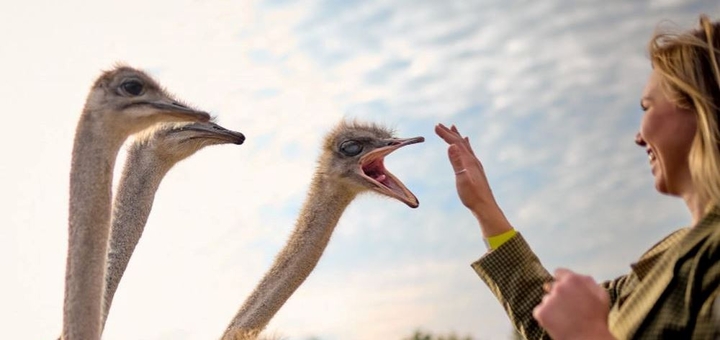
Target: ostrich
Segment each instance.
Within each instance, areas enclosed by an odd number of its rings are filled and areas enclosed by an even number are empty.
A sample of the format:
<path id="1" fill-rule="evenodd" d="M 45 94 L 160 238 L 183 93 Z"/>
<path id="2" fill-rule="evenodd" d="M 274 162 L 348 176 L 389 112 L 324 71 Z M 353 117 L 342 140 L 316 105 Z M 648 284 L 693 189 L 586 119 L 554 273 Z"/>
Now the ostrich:
<path id="1" fill-rule="evenodd" d="M 74 142 L 70 175 L 69 229 L 64 298 L 62 338 L 68 340 L 93 340 L 100 339 L 102 319 L 104 281 L 110 220 L 113 170 L 118 151 L 127 137 L 160 122 L 208 121 L 210 117 L 208 113 L 196 110 L 179 103 L 168 94 L 151 78 L 143 72 L 126 66 L 119 66 L 102 74 L 95 82 L 88 96 L 77 126 Z"/>
<path id="2" fill-rule="evenodd" d="M 156 129 L 151 128 L 140 133 L 134 142 L 129 148 L 123 173 L 118 185 L 118 190 L 114 198 L 111 234 L 110 238 L 105 286 L 105 295 L 103 315 L 103 329 L 107 318 L 114 295 L 135 248 L 141 237 L 153 204 L 154 197 L 163 178 L 173 166 L 206 146 L 231 143 L 239 145 L 246 139 L 242 133 L 228 130 L 212 122 L 197 123 L 163 124 Z"/>
<path id="3" fill-rule="evenodd" d="M 317 169 L 313 177 L 308 194 L 296 223 L 295 228 L 285 246 L 277 256 L 273 265 L 237 313 L 223 334 L 223 340 L 255 339 L 285 302 L 310 274 L 319 260 L 338 221 L 346 208 L 359 193 L 371 191 L 398 200 L 415 209 L 419 205 L 418 200 L 407 187 L 384 167 L 384 157 L 401 147 L 425 141 L 423 137 L 403 139 L 394 138 L 391 132 L 381 126 L 370 124 L 341 122 L 325 138 Z"/>

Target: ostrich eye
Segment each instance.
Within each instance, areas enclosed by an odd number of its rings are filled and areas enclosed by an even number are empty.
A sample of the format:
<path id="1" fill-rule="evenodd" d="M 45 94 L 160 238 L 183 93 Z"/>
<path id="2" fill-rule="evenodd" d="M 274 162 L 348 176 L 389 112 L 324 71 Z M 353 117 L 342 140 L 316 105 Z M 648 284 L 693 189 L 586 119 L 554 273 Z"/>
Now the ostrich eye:
<path id="1" fill-rule="evenodd" d="M 362 145 L 355 141 L 350 140 L 343 142 L 340 146 L 340 152 L 347 156 L 355 156 L 359 154 L 363 149 Z"/>
<path id="2" fill-rule="evenodd" d="M 136 80 L 130 80 L 123 82 L 120 86 L 120 88 L 126 93 L 132 96 L 138 96 L 142 94 L 144 90 L 144 87 L 142 83 Z"/>

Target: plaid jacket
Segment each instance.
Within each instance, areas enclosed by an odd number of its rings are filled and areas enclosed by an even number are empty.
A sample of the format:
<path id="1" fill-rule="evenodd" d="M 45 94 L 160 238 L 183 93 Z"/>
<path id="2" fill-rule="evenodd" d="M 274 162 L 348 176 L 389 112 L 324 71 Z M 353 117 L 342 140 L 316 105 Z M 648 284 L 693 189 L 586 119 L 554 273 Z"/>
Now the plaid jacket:
<path id="1" fill-rule="evenodd" d="M 632 264 L 630 273 L 614 280 L 601 283 L 610 294 L 611 308 L 608 321 L 610 329 L 617 339 L 720 339 L 720 264 L 720 209 L 717 208 L 702 219 L 696 227 L 680 229 L 659 242 L 644 254 L 636 263 Z M 519 233 L 515 237 L 472 264 L 473 268 L 500 301 L 518 331 L 527 339 L 550 339 L 549 335 L 540 327 L 532 316 L 532 309 L 539 304 L 544 294 L 542 284 L 553 279 Z"/>

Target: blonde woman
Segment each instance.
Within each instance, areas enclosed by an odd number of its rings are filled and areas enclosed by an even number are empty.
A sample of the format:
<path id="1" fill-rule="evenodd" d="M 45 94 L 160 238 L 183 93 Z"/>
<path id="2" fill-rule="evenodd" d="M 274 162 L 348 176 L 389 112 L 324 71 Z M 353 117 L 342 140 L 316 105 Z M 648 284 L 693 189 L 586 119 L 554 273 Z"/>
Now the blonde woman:
<path id="1" fill-rule="evenodd" d="M 480 162 L 473 153 L 468 141 L 454 127 L 436 126 L 436 133 L 449 144 L 448 154 L 455 173 L 458 194 L 462 202 L 477 218 L 490 250 L 472 266 L 504 306 L 517 329 L 528 339 L 711 339 L 717 336 L 720 293 L 720 66 L 720 22 L 713 23 L 705 16 L 701 16 L 699 29 L 677 34 L 655 33 L 648 47 L 653 69 L 641 98 L 641 104 L 645 112 L 635 142 L 648 154 L 657 192 L 682 198 L 692 216 L 692 227 L 678 230 L 656 244 L 640 258 L 627 275 L 597 285 L 592 278 L 561 268 L 552 275 L 545 270 L 522 236 L 514 230 L 495 201 Z"/>

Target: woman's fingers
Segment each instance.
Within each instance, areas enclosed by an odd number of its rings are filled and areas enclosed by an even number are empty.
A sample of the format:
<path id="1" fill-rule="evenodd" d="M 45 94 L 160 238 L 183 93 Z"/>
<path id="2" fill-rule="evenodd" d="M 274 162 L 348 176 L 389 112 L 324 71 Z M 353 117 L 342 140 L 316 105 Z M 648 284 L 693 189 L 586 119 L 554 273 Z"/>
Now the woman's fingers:
<path id="1" fill-rule="evenodd" d="M 554 273 L 554 281 L 550 284 L 546 284 L 542 286 L 546 292 L 541 301 L 533 310 L 533 316 L 549 335 L 556 339 L 575 339 L 608 338 L 609 332 L 607 328 L 607 318 L 609 307 L 609 294 L 593 280 L 590 276 L 579 274 L 564 268 L 558 268 Z"/>
<path id="2" fill-rule="evenodd" d="M 464 137 L 464 143 L 465 145 L 472 154 L 475 155 L 470 143 L 469 138 L 470 137 Z"/>
<path id="3" fill-rule="evenodd" d="M 544 283 L 543 284 L 543 289 L 545 292 L 546 293 L 550 293 L 552 289 L 553 285 L 553 281 L 549 281 Z"/>
<path id="4" fill-rule="evenodd" d="M 469 139 L 466 137 L 462 137 L 462 136 L 454 125 L 450 128 L 448 128 L 442 124 L 438 124 L 435 128 L 436 133 L 444 140 L 449 144 L 455 144 L 460 146 L 465 149 L 474 157 L 474 153 L 469 143 Z"/>
<path id="5" fill-rule="evenodd" d="M 477 167 L 482 169 L 482 165 L 474 153 L 469 141 L 469 137 L 463 137 L 455 125 L 453 125 L 449 128 L 442 124 L 437 124 L 435 128 L 435 132 L 450 145 L 457 147 L 456 153 L 457 153 L 456 157 L 462 158 L 464 162 L 461 169 L 455 169 L 457 174 L 462 173 L 462 169 L 466 169 L 469 167 Z"/>
<path id="6" fill-rule="evenodd" d="M 557 268 L 554 272 L 554 276 L 556 280 L 559 280 L 564 278 L 573 274 L 575 274 L 574 272 L 568 269 L 560 267 L 561 268 Z"/>
<path id="7" fill-rule="evenodd" d="M 470 153 L 474 155 L 474 152 L 470 144 L 469 138 L 467 137 L 462 137 L 462 135 L 454 124 L 453 124 L 450 129 L 450 131 L 454 132 L 457 136 L 462 138 L 463 145 L 468 149 Z"/>
<path id="8" fill-rule="evenodd" d="M 449 145 L 448 152 L 448 156 L 453 169 L 456 174 L 461 173 L 466 171 L 462 157 L 460 148 L 456 145 Z"/>
<path id="9" fill-rule="evenodd" d="M 462 142 L 462 137 L 458 134 L 452 131 L 443 125 L 440 124 L 436 125 L 435 130 L 436 134 L 443 139 L 446 143 L 451 144 L 456 144 Z"/>

